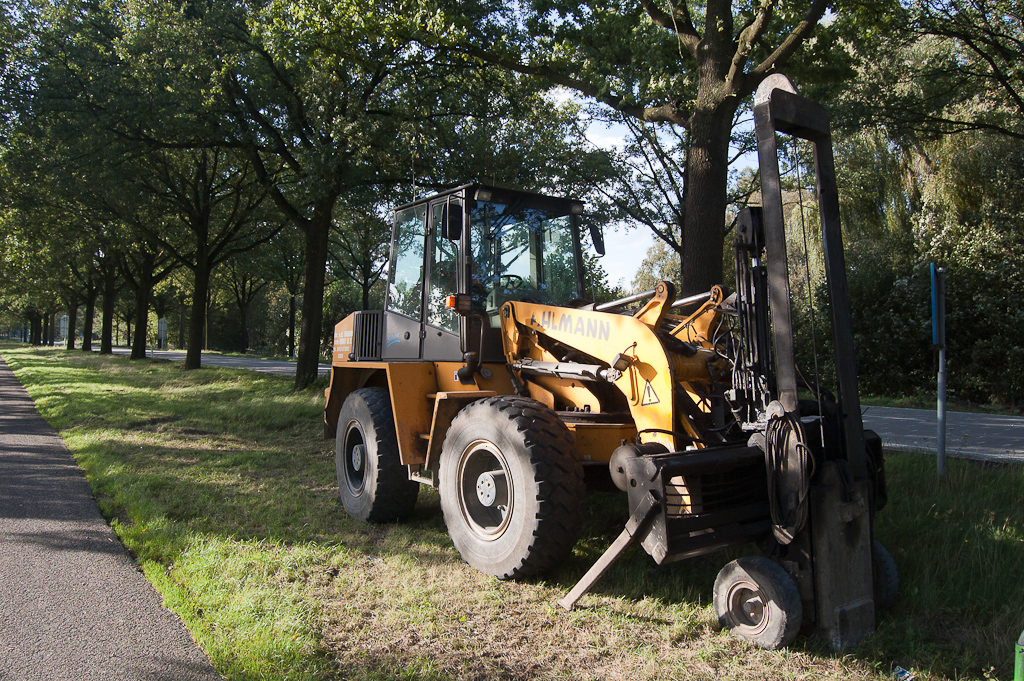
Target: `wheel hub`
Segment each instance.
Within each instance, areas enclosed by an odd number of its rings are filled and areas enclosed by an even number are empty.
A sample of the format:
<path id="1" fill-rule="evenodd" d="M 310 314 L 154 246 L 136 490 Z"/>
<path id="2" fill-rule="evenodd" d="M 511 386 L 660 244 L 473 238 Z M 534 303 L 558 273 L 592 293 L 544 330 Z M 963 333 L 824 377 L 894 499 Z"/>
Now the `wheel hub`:
<path id="1" fill-rule="evenodd" d="M 354 471 L 361 472 L 363 469 L 365 458 L 365 445 L 359 444 L 352 448 L 351 459 L 351 464 Z"/>
<path id="2" fill-rule="evenodd" d="M 514 492 L 504 457 L 492 443 L 482 440 L 469 445 L 462 456 L 458 471 L 459 504 L 461 512 L 469 528 L 481 539 L 488 541 L 497 540 L 505 532 L 512 518 L 514 502 Z"/>
<path id="3" fill-rule="evenodd" d="M 349 491 L 354 496 L 360 496 L 363 492 L 369 455 L 366 448 L 366 444 L 362 432 L 357 423 L 349 423 L 346 433 L 343 453 L 344 478 Z"/>
<path id="4" fill-rule="evenodd" d="M 760 631 L 767 627 L 769 618 L 766 598 L 758 586 L 750 582 L 741 582 L 736 584 L 730 589 L 728 597 L 729 617 L 734 621 L 734 626 L 739 627 L 755 632 Z"/>
<path id="5" fill-rule="evenodd" d="M 480 474 L 477 480 L 476 489 L 478 499 L 483 506 L 488 507 L 504 506 L 507 502 L 507 486 L 506 477 L 503 471 L 487 471 Z"/>

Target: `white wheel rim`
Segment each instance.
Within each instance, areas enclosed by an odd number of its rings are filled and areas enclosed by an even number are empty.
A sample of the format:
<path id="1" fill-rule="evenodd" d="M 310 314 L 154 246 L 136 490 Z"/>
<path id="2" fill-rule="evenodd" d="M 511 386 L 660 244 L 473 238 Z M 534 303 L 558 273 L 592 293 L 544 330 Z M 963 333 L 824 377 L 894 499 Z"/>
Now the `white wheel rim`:
<path id="1" fill-rule="evenodd" d="M 476 440 L 464 449 L 459 461 L 456 480 L 460 513 L 467 527 L 479 538 L 485 541 L 494 541 L 500 538 L 508 528 L 514 513 L 515 496 L 508 464 L 498 447 L 486 440 Z M 489 484 L 497 484 L 499 489 L 486 495 L 478 493 L 478 484 L 483 478 Z M 485 504 L 482 498 L 495 497 L 506 503 Z"/>

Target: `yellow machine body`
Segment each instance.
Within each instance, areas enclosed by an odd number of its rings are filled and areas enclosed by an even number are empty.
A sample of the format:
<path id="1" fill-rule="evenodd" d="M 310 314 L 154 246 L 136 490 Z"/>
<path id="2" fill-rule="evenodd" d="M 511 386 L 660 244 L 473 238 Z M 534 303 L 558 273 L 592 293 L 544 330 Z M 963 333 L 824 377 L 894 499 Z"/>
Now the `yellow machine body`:
<path id="1" fill-rule="evenodd" d="M 713 332 L 721 320 L 722 290 L 717 287 L 701 307 L 687 317 L 668 314 L 671 288 L 662 282 L 651 301 L 633 316 L 516 301 L 506 302 L 501 311 L 501 332 L 507 364 L 485 363 L 490 379 L 476 373 L 472 384 L 461 383 L 455 376 L 461 362 L 411 361 L 356 361 L 352 358 L 355 314 L 336 324 L 330 386 L 326 390 L 325 433 L 333 436 L 342 402 L 353 390 L 373 386 L 387 388 L 391 398 L 401 463 L 428 471 L 434 468 L 447 430 L 458 411 L 471 401 L 495 395 L 510 395 L 516 392 L 508 368 L 523 360 L 558 362 L 548 347 L 554 344 L 610 364 L 617 355 L 628 357 L 628 367 L 611 384 L 622 397 L 611 405 L 591 381 L 553 376 L 533 376 L 512 368 L 511 372 L 531 397 L 560 413 L 570 414 L 564 421 L 576 439 L 575 455 L 582 463 L 606 463 L 623 440 L 633 441 L 641 431 L 645 442 L 659 442 L 669 450 L 687 448 L 676 435 L 684 433 L 701 447 L 699 434 L 678 402 L 685 399 L 702 412 L 710 412 L 705 386 L 716 378 L 711 374 L 725 370 L 711 349 Z M 667 321 L 672 325 L 671 337 L 693 349 L 691 357 L 668 349 L 657 331 Z M 602 414 L 614 414 L 618 419 L 593 419 Z M 629 411 L 617 408 L 624 403 Z"/>

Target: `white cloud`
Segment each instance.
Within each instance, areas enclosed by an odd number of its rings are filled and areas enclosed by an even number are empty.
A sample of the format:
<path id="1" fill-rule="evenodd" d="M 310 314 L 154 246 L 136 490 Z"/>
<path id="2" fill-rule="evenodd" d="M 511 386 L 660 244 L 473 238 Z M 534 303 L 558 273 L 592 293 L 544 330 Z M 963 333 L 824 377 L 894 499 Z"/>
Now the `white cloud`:
<path id="1" fill-rule="evenodd" d="M 555 104 L 560 105 L 570 101 L 580 101 L 578 96 L 573 93 L 572 91 L 562 87 L 556 87 L 547 91 L 547 95 Z"/>
<path id="2" fill-rule="evenodd" d="M 627 129 L 621 125 L 613 125 L 609 126 L 602 124 L 593 123 L 587 128 L 586 135 L 588 140 L 596 146 L 604 150 L 620 149 L 624 146 Z"/>

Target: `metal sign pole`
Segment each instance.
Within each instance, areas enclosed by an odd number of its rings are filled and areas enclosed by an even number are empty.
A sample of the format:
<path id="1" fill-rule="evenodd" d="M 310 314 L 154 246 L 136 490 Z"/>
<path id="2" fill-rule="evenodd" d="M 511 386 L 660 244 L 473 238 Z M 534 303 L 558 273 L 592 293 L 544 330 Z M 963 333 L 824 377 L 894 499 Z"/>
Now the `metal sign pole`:
<path id="1" fill-rule="evenodd" d="M 937 474 L 939 478 L 945 475 L 946 437 L 946 395 L 947 379 L 946 375 L 945 320 L 945 268 L 936 268 L 935 264 L 931 262 L 933 339 L 933 344 L 938 348 L 939 356 L 939 363 L 937 381 Z"/>
<path id="2" fill-rule="evenodd" d="M 1024 632 L 1023 630 L 1015 646 L 1015 657 L 1014 668 L 1015 670 L 1014 681 L 1024 681 Z"/>

